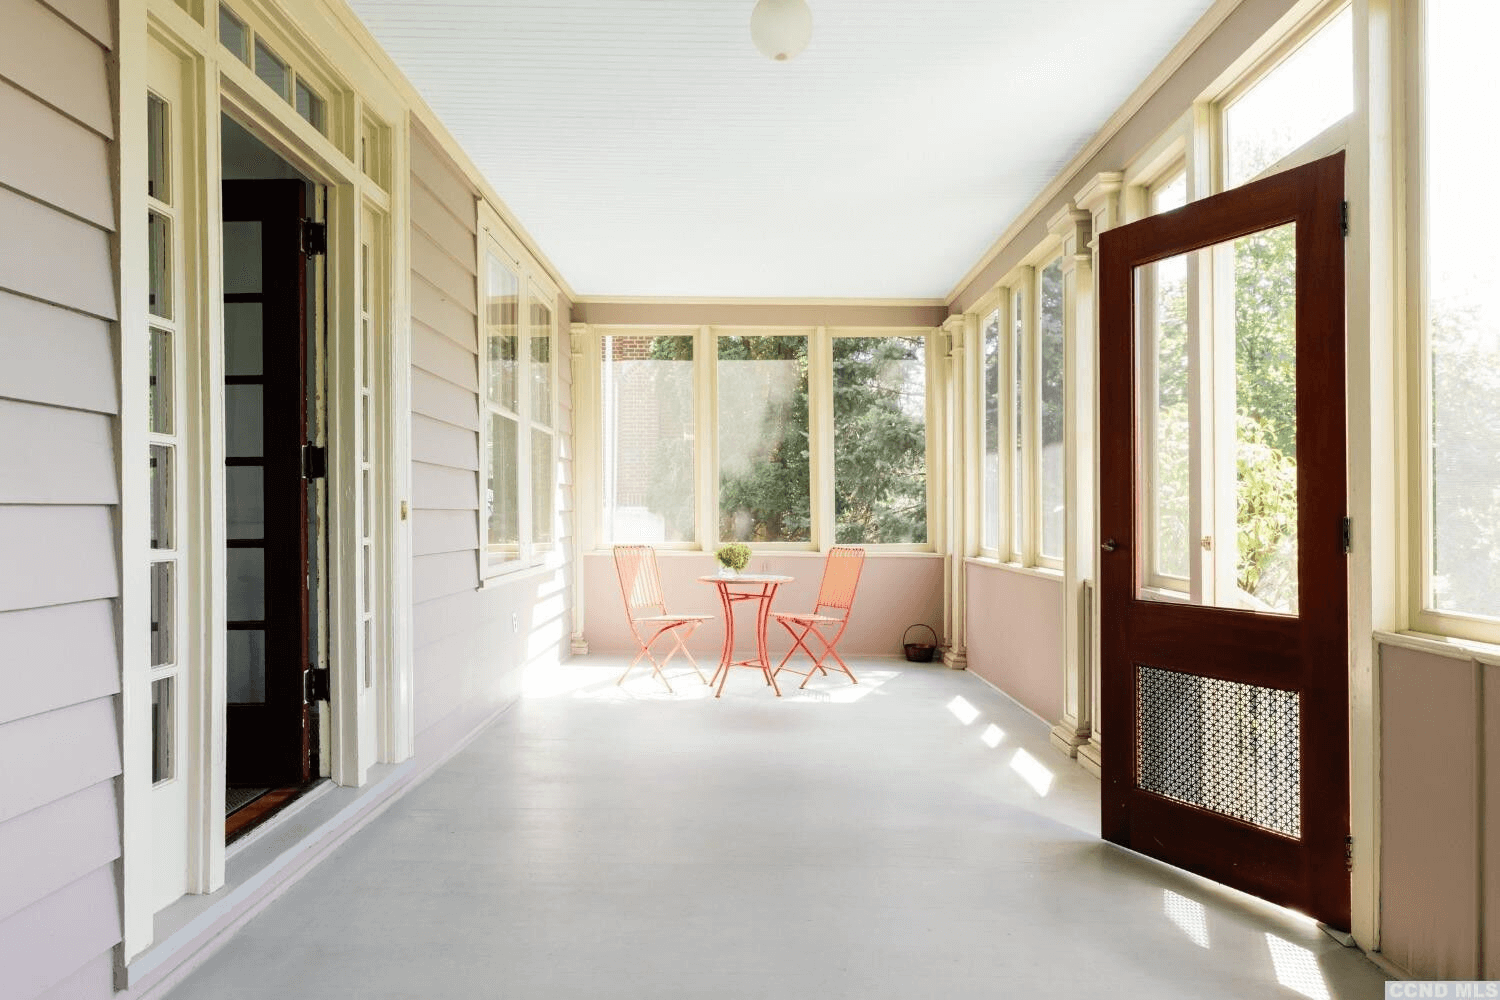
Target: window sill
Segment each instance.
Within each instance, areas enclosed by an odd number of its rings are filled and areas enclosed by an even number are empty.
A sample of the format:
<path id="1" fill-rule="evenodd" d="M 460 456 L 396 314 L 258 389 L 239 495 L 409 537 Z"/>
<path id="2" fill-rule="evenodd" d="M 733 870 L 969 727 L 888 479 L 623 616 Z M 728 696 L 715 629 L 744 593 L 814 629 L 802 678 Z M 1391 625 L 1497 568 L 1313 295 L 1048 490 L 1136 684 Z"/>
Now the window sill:
<path id="1" fill-rule="evenodd" d="M 941 558 L 940 554 L 930 549 L 883 548 L 875 545 L 859 546 L 865 550 L 867 558 L 876 559 L 899 558 Z M 752 548 L 752 559 L 764 557 L 771 558 L 812 559 L 823 560 L 827 553 L 813 549 Z M 688 557 L 702 557 L 713 558 L 713 552 L 697 548 L 675 548 L 655 547 L 656 554 L 659 559 L 670 559 Z M 588 554 L 597 557 L 612 557 L 614 551 L 609 547 L 601 547 Z"/>
<path id="2" fill-rule="evenodd" d="M 563 568 L 562 564 L 544 563 L 528 567 L 508 570 L 484 578 L 474 590 L 485 591 L 497 589 L 516 583 L 530 580 L 559 571 Z"/>
<path id="3" fill-rule="evenodd" d="M 1375 641 L 1382 644 L 1456 659 L 1477 661 L 1492 666 L 1500 666 L 1500 645 L 1472 640 L 1461 639 L 1414 631 L 1390 632 L 1377 630 L 1373 634 Z"/>
<path id="4" fill-rule="evenodd" d="M 1025 566 L 1012 562 L 1004 562 L 988 557 L 965 557 L 965 563 L 985 568 L 1001 570 L 1009 573 L 1061 582 L 1066 578 L 1062 570 L 1039 566 Z"/>

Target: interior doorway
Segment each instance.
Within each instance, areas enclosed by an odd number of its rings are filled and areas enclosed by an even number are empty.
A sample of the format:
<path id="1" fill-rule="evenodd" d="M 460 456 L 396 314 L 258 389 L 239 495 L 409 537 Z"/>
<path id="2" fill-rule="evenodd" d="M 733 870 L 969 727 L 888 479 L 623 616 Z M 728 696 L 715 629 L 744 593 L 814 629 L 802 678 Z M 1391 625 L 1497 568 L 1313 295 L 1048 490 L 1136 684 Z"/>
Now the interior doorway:
<path id="1" fill-rule="evenodd" d="M 326 526 L 324 385 L 324 281 L 322 222 L 326 193 L 228 115 L 223 117 L 222 152 L 226 573 L 226 840 L 233 840 L 295 798 L 326 770 L 322 763 L 320 665 L 326 661 Z"/>
<path id="2" fill-rule="evenodd" d="M 1104 725 L 1113 746 L 1103 758 L 1102 832 L 1106 839 L 1313 916 L 1337 928 L 1349 927 L 1348 630 L 1344 340 L 1343 153 L 1338 154 L 1100 235 L 1101 679 Z"/>

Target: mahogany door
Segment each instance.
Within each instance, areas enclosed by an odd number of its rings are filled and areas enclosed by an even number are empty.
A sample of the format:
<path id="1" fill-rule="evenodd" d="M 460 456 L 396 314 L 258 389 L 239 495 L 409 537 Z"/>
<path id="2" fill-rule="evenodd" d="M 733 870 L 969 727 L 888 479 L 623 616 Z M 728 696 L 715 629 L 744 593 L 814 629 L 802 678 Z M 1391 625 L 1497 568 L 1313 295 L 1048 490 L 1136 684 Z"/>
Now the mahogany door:
<path id="1" fill-rule="evenodd" d="M 278 786 L 304 783 L 312 777 L 314 745 L 304 683 L 310 664 L 309 544 L 308 487 L 304 466 L 308 436 L 306 261 L 303 251 L 304 185 L 301 180 L 227 180 L 223 182 L 227 585 L 227 781 L 229 785 Z"/>
<path id="2" fill-rule="evenodd" d="M 1349 834 L 1344 336 L 1343 153 L 1100 235 L 1102 730 L 1110 736 L 1103 758 L 1102 832 L 1105 839 L 1347 929 L 1350 909 L 1346 847 Z"/>

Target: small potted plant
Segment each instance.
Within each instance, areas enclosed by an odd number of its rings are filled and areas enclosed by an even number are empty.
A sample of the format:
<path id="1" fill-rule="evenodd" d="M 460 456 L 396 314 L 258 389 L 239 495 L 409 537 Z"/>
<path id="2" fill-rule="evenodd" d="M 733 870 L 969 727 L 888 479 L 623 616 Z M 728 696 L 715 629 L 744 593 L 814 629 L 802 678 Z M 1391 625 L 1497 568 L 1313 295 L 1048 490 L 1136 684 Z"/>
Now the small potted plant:
<path id="1" fill-rule="evenodd" d="M 720 576 L 729 577 L 737 576 L 747 565 L 751 557 L 751 550 L 748 545 L 736 542 L 723 545 L 716 552 L 716 558 L 720 566 Z"/>

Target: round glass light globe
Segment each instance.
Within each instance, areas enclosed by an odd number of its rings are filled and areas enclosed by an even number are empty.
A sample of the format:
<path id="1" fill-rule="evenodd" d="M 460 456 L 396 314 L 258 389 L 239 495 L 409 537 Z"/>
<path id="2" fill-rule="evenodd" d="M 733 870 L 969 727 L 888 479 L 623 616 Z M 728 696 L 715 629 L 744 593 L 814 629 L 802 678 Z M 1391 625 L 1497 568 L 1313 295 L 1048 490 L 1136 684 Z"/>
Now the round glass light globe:
<path id="1" fill-rule="evenodd" d="M 811 12 L 805 0 L 758 0 L 751 14 L 751 36 L 756 46 L 762 54 L 776 61 L 787 61 L 804 50 L 810 40 L 813 25 Z"/>

